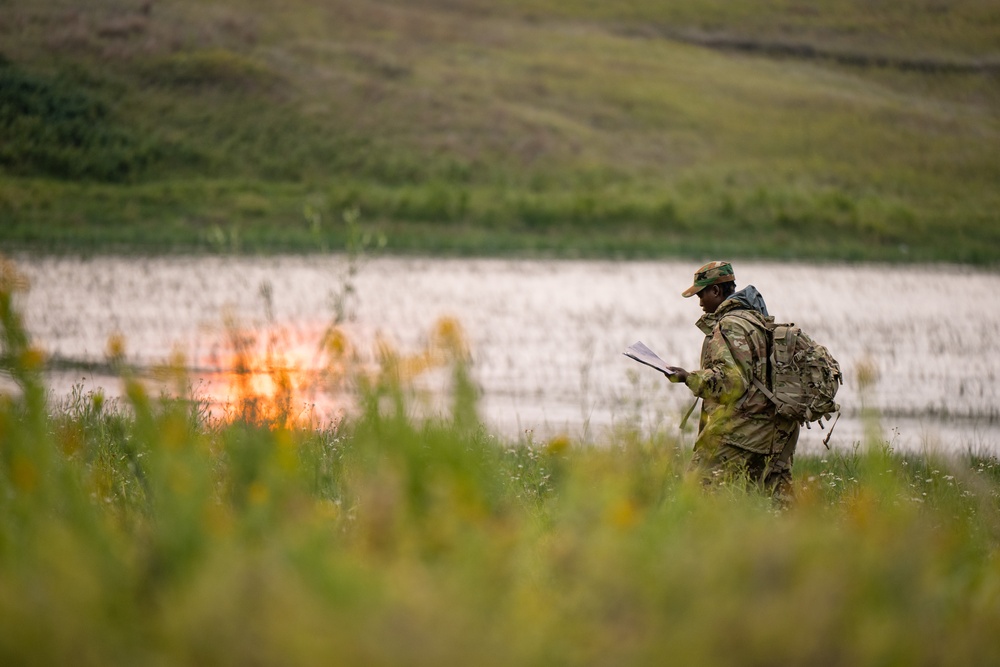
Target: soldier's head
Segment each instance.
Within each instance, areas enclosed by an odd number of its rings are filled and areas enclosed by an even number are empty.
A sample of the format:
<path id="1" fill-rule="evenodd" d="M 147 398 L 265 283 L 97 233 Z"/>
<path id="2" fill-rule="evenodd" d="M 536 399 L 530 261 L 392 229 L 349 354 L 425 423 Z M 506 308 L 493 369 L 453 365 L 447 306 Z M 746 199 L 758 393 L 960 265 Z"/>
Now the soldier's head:
<path id="1" fill-rule="evenodd" d="M 731 263 L 723 261 L 713 261 L 699 268 L 695 273 L 693 284 L 681 294 L 686 298 L 697 294 L 702 308 L 706 313 L 714 313 L 724 300 L 735 292 L 735 275 Z"/>

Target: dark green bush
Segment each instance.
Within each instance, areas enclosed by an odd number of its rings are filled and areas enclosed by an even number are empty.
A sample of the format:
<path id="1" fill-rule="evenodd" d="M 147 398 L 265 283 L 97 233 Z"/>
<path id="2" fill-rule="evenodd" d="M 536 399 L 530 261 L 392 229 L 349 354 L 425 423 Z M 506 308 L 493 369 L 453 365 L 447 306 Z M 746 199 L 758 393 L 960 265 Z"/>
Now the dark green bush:
<path id="1" fill-rule="evenodd" d="M 0 166 L 12 174 L 34 176 L 40 175 L 70 179 L 88 179 L 117 182 L 131 180 L 143 171 L 156 157 L 155 149 L 118 120 L 107 102 L 99 96 L 70 81 L 54 76 L 46 76 L 29 72 L 9 63 L 0 63 Z"/>

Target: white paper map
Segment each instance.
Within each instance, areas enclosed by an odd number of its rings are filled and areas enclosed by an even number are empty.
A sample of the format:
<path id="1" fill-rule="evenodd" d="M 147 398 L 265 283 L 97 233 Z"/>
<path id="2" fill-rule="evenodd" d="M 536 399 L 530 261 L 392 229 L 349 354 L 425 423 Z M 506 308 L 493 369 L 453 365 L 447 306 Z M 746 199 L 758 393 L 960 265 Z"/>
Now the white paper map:
<path id="1" fill-rule="evenodd" d="M 640 341 L 638 341 L 628 347 L 623 354 L 634 360 L 653 368 L 668 375 L 675 374 L 669 368 L 667 364 L 650 349 Z"/>

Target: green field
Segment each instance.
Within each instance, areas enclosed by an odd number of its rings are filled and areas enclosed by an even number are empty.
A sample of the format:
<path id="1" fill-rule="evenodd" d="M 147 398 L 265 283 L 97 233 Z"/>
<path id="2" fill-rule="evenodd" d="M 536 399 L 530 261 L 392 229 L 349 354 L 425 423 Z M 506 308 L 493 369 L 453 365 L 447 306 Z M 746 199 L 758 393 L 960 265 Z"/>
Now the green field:
<path id="1" fill-rule="evenodd" d="M 364 230 L 384 235 L 390 252 L 626 257 L 709 256 L 997 263 L 1000 246 L 1000 11 L 988 0 L 825 0 L 695 0 L 686 3 L 495 0 L 218 2 L 95 0 L 90 2 L 7 0 L 0 4 L 0 237 L 3 249 L 70 252 L 316 252 L 345 243 L 344 211 L 359 210 Z"/>
<path id="2" fill-rule="evenodd" d="M 9 264 L 0 269 L 0 369 L 18 388 L 0 397 L 0 663 L 7 665 L 547 665 L 985 665 L 1000 662 L 1000 460 L 980 451 L 944 458 L 896 453 L 879 440 L 795 461 L 797 502 L 785 510 L 733 480 L 708 492 L 684 473 L 688 454 L 669 433 L 641 434 L 624 414 L 618 428 L 590 446 L 560 436 L 546 442 L 502 442 L 481 428 L 457 330 L 438 338 L 438 357 L 449 360 L 453 379 L 449 410 L 426 419 L 414 413 L 401 357 L 386 352 L 378 369 L 340 377 L 353 387 L 359 409 L 338 425 L 301 424 L 287 419 L 296 408 L 278 399 L 272 412 L 256 396 L 245 394 L 227 420 L 210 418 L 198 398 L 155 399 L 122 362 L 121 341 L 110 343 L 109 362 L 120 370 L 125 400 L 80 390 L 60 405 L 49 405 L 41 382 L 41 358 L 26 334 L 12 298 L 19 281 Z M 161 377 L 184 387 L 183 372 L 166 367 Z"/>

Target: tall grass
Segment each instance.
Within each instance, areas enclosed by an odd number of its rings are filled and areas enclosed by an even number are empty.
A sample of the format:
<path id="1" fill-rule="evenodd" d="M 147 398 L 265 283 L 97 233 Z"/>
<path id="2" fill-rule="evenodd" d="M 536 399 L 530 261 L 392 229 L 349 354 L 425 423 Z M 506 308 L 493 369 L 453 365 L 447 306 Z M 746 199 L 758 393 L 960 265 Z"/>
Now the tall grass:
<path id="1" fill-rule="evenodd" d="M 14 384 L 0 401 L 0 660 L 5 664 L 204 664 L 209 665 L 568 664 L 991 664 L 1000 659 L 995 633 L 1000 619 L 1000 467 L 994 456 L 939 459 L 898 455 L 883 443 L 796 462 L 798 503 L 784 512 L 736 482 L 707 492 L 685 477 L 686 453 L 669 437 L 620 429 L 589 448 L 561 437 L 545 442 L 500 442 L 480 426 L 459 329 L 447 324 L 434 335 L 436 352 L 410 360 L 385 349 L 380 367 L 351 373 L 357 407 L 341 424 L 305 425 L 257 410 L 214 420 L 197 399 L 153 397 L 123 364 L 122 341 L 111 341 L 109 359 L 120 367 L 126 397 L 119 402 L 80 390 L 59 406 L 48 403 L 40 375 L 42 357 L 23 327 L 14 296 L 24 283 L 7 263 L 0 278 L 1 370 Z M 448 405 L 438 414 L 416 412 L 406 379 L 434 360 L 447 362 L 452 378 Z"/>

